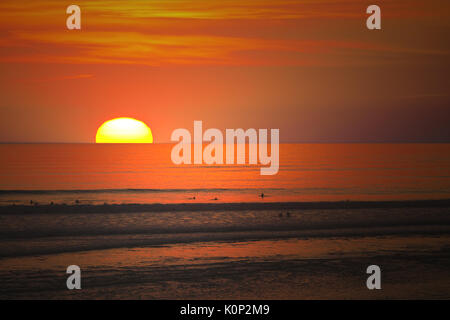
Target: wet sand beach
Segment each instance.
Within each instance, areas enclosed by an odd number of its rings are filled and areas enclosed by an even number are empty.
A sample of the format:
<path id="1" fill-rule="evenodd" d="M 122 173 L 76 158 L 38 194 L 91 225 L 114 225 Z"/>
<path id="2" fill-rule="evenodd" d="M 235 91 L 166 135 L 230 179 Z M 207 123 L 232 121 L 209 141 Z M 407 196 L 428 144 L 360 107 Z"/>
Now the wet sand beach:
<path id="1" fill-rule="evenodd" d="M 434 206 L 417 208 L 395 204 L 390 207 L 376 208 L 290 209 L 290 216 L 279 216 L 280 208 L 274 210 L 271 204 L 264 210 L 151 211 L 147 212 L 94 212 L 0 214 L 0 232 L 2 239 L 0 246 L 0 297 L 4 299 L 26 298 L 61 299 L 107 298 L 124 299 L 144 298 L 151 299 L 360 299 L 393 299 L 450 298 L 450 209 L 438 201 Z M 366 269 L 371 264 L 378 264 L 383 270 L 382 290 L 370 291 L 365 287 Z M 79 265 L 82 270 L 82 290 L 75 292 L 65 289 L 66 267 L 73 264 Z"/>

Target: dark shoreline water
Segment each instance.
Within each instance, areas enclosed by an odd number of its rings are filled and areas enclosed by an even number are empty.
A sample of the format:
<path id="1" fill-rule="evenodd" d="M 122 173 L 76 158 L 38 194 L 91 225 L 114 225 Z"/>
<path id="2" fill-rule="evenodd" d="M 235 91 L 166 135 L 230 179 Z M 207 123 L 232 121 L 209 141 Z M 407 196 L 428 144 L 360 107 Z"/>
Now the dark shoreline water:
<path id="1" fill-rule="evenodd" d="M 61 204 L 47 205 L 16 205 L 0 206 L 0 214 L 21 214 L 44 213 L 105 213 L 142 212 L 195 211 L 213 211 L 217 210 L 224 211 L 253 210 L 294 210 L 323 209 L 352 209 L 375 208 L 407 208 L 450 207 L 450 199 L 443 199 L 439 200 L 416 200 L 394 201 L 350 201 L 316 202 L 254 202 L 232 203 L 186 203 L 164 204 L 160 203 L 148 204 L 114 204 L 92 205 L 79 204 L 73 205 Z"/>
<path id="2" fill-rule="evenodd" d="M 298 208 L 299 204 L 293 209 L 282 209 L 268 205 L 260 210 L 247 209 L 243 210 L 220 210 L 216 208 L 208 210 L 170 210 L 161 211 L 127 210 L 120 206 L 114 211 L 101 207 L 104 211 L 95 210 L 91 212 L 83 210 L 83 206 L 73 207 L 79 211 L 56 210 L 52 212 L 38 211 L 39 206 L 31 208 L 36 210 L 24 214 L 14 213 L 0 214 L 0 257 L 22 256 L 118 248 L 127 248 L 201 242 L 205 243 L 226 242 L 239 242 L 253 240 L 297 238 L 318 238 L 378 236 L 391 235 L 450 235 L 450 206 L 446 201 L 438 202 L 420 202 L 420 205 L 412 206 L 415 202 L 397 203 L 387 202 L 371 208 L 368 203 L 358 204 L 367 206 L 362 208 L 351 208 L 339 206 Z M 99 209 L 96 205 L 92 209 Z"/>
<path id="3" fill-rule="evenodd" d="M 14 258 L 0 259 L 0 299 L 197 299 L 201 300 L 216 299 L 450 299 L 450 254 L 448 236 L 430 236 L 410 237 L 394 236 L 372 237 L 365 236 L 360 238 L 302 239 L 288 239 L 282 240 L 177 244 L 151 247 L 120 248 Z M 82 290 L 69 290 L 65 288 L 67 266 L 76 262 L 82 269 Z M 382 290 L 367 290 L 365 283 L 367 278 L 366 267 L 372 264 L 380 265 L 382 269 Z M 249 258 L 248 252 L 254 253 Z"/>
<path id="4" fill-rule="evenodd" d="M 132 205 L 10 206 L 1 208 L 0 225 L 0 299 L 312 299 L 411 299 L 450 299 L 450 199 L 435 201 L 322 202 L 290 203 L 263 203 Z M 376 264 L 382 268 L 382 290 L 370 291 L 365 286 L 367 265 Z M 82 268 L 82 290 L 72 291 L 66 289 L 66 267 L 75 264 Z"/>

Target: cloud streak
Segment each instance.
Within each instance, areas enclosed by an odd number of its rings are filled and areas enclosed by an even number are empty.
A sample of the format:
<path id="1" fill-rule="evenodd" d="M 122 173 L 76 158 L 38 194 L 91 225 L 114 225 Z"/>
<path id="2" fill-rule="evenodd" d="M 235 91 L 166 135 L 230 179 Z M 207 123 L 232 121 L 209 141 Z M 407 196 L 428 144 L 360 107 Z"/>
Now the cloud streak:
<path id="1" fill-rule="evenodd" d="M 188 65 L 358 65 L 394 62 L 405 56 L 410 59 L 425 55 L 449 55 L 448 47 L 432 47 L 426 50 L 415 47 L 413 43 L 397 43 L 379 35 L 368 37 L 364 29 L 365 11 L 359 0 L 311 0 L 293 1 L 279 0 L 275 1 L 237 0 L 204 1 L 184 0 L 162 1 L 79 1 L 82 11 L 82 31 L 69 31 L 65 29 L 65 9 L 60 1 L 29 1 L 21 2 L 6 0 L 0 4 L 0 25 L 4 31 L 0 33 L 0 62 L 11 63 L 61 63 L 84 64 L 137 64 L 155 66 L 179 64 Z M 421 14 L 425 19 L 428 11 L 417 1 L 406 4 L 402 1 L 388 1 L 383 6 L 383 18 L 398 17 L 405 19 Z M 338 34 L 333 30 L 337 28 L 348 31 Z M 379 58 L 373 59 L 375 53 Z"/>

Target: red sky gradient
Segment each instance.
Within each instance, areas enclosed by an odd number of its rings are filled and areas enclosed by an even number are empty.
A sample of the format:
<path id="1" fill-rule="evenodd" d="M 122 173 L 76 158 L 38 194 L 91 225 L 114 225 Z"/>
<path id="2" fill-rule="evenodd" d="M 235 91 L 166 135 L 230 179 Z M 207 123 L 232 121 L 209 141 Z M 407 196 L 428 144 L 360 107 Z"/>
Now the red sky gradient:
<path id="1" fill-rule="evenodd" d="M 450 52 L 450 2 L 446 0 L 416 1 L 307 0 L 303 1 L 264 0 L 102 1 L 73 1 L 82 9 L 82 30 L 66 30 L 66 7 L 71 4 L 60 1 L 23 1 L 1 0 L 0 8 L 0 142 L 94 142 L 96 130 L 105 120 L 122 116 L 134 117 L 147 123 L 152 129 L 156 142 L 168 142 L 172 131 L 180 127 L 192 128 L 193 120 L 203 120 L 204 128 L 280 128 L 280 139 L 285 142 L 402 141 L 450 142 L 450 104 L 449 92 Z M 367 5 L 377 3 L 382 9 L 382 31 L 369 31 L 365 26 Z"/>

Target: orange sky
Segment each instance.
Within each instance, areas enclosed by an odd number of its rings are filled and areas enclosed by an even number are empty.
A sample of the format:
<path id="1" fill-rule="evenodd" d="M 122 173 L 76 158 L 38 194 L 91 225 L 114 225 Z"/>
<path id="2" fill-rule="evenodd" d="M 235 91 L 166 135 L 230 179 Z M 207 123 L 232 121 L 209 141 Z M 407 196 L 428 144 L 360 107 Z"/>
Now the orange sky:
<path id="1" fill-rule="evenodd" d="M 450 2 L 446 0 L 417 1 L 392 0 L 374 2 L 382 8 L 382 31 L 368 31 L 365 26 L 365 9 L 372 1 L 350 0 L 316 0 L 284 1 L 255 0 L 73 1 L 82 9 L 82 31 L 68 31 L 65 26 L 67 2 L 59 1 L 23 1 L 1 0 L 0 5 L 0 142 L 93 142 L 97 128 L 102 122 L 115 117 L 130 116 L 146 122 L 152 129 L 156 142 L 168 142 L 172 130 L 181 127 L 192 128 L 193 120 L 203 120 L 204 127 L 229 128 L 280 128 L 281 141 L 450 141 L 449 81 L 450 61 Z"/>

